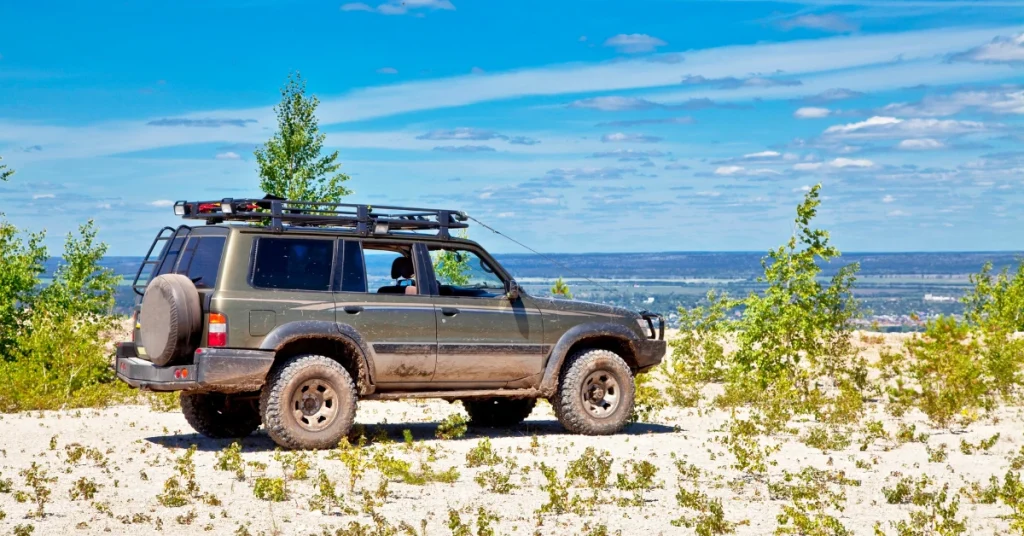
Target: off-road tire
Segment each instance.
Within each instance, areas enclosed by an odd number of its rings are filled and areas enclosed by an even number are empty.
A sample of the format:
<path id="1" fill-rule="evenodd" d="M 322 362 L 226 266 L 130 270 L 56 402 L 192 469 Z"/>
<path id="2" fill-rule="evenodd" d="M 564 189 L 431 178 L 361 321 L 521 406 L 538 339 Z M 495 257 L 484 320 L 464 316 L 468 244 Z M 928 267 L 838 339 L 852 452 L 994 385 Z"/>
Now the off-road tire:
<path id="1" fill-rule="evenodd" d="M 254 399 L 230 399 L 225 395 L 213 393 L 194 393 L 182 392 L 180 396 L 181 409 L 189 425 L 200 434 L 212 438 L 240 438 L 248 436 L 259 427 L 261 422 L 259 410 Z"/>
<path id="2" fill-rule="evenodd" d="M 628 423 L 634 408 L 635 384 L 630 368 L 620 356 L 611 351 L 599 349 L 591 349 L 577 352 L 570 356 L 563 367 L 557 392 L 550 400 L 558 420 L 569 432 L 586 435 L 607 435 L 617 433 Z M 617 386 L 615 395 L 618 401 L 606 416 L 597 416 L 585 407 L 583 391 L 586 383 L 590 377 L 606 377 L 612 379 Z"/>
<path id="3" fill-rule="evenodd" d="M 496 428 L 513 426 L 519 424 L 531 414 L 536 404 L 536 398 L 517 399 L 494 397 L 496 398 L 472 399 L 462 400 L 463 405 L 469 415 L 471 426 Z"/>
<path id="4" fill-rule="evenodd" d="M 321 355 L 302 355 L 291 358 L 272 370 L 262 390 L 259 403 L 264 425 L 270 437 L 280 446 L 291 449 L 327 449 L 337 447 L 341 439 L 347 436 L 353 425 L 356 411 L 357 391 L 351 376 L 339 362 Z M 321 430 L 309 430 L 310 423 L 303 424 L 295 414 L 299 409 L 292 403 L 296 392 L 310 382 L 318 382 L 333 391 L 332 404 L 334 414 Z M 325 398 L 320 405 L 325 408 L 329 408 Z"/>

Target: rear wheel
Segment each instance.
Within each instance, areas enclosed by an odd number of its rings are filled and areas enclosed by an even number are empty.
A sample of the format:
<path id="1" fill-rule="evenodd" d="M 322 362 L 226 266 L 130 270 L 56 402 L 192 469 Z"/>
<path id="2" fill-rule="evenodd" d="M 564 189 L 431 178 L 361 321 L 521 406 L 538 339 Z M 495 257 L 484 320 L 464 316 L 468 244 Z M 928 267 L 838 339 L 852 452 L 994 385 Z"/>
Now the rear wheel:
<path id="1" fill-rule="evenodd" d="M 351 377 L 341 364 L 325 356 L 305 355 L 292 358 L 271 372 L 261 394 L 260 405 L 264 425 L 271 438 L 282 447 L 296 449 L 326 449 L 336 447 L 342 438 L 347 436 L 354 422 L 357 399 L 356 387 Z"/>
<path id="2" fill-rule="evenodd" d="M 211 438 L 241 438 L 249 435 L 260 426 L 261 420 L 255 397 L 236 397 L 215 393 L 195 393 L 181 392 L 180 399 L 182 411 L 187 421 L 198 433 Z"/>
<path id="3" fill-rule="evenodd" d="M 558 419 L 569 432 L 590 435 L 604 435 L 616 433 L 626 425 L 633 411 L 635 388 L 634 379 L 630 369 L 620 356 L 608 350 L 593 349 L 580 351 L 570 357 L 560 379 L 558 391 L 551 401 Z"/>
<path id="4" fill-rule="evenodd" d="M 520 423 L 530 415 L 536 404 L 536 399 L 487 398 L 483 399 L 462 400 L 463 405 L 470 417 L 470 425 L 484 427 L 509 427 Z"/>

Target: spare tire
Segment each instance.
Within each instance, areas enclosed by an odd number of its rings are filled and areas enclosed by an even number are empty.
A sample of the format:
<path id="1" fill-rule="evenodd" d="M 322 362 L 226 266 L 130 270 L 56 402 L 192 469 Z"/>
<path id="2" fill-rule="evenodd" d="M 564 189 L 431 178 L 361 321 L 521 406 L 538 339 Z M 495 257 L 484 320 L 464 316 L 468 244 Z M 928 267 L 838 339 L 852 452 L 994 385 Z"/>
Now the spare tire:
<path id="1" fill-rule="evenodd" d="M 194 352 L 199 343 L 202 331 L 202 313 L 199 295 L 193 283 L 188 277 L 178 274 L 164 274 L 153 279 L 147 286 L 142 301 L 140 320 L 140 340 L 149 360 L 155 365 L 165 366 L 181 360 Z"/>

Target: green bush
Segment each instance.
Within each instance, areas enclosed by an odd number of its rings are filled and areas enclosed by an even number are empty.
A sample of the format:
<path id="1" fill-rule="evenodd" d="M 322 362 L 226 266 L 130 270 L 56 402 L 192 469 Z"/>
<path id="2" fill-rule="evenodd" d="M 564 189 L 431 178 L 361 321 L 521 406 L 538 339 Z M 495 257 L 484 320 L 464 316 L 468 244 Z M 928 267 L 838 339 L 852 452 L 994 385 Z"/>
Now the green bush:
<path id="1" fill-rule="evenodd" d="M 105 335 L 114 327 L 116 318 L 111 314 L 118 278 L 111 270 L 100 268 L 99 263 L 107 249 L 106 245 L 96 241 L 96 231 L 92 221 L 81 226 L 77 235 L 68 235 L 61 264 L 49 285 L 43 285 L 41 277 L 47 252 L 42 244 L 43 232 L 22 237 L 18 229 L 4 220 L 0 221 L 0 285 L 0 381 L 5 387 L 0 393 L 0 411 L 12 411 L 101 405 L 123 399 L 130 391 L 117 382 L 109 364 L 109 353 L 104 346 Z"/>

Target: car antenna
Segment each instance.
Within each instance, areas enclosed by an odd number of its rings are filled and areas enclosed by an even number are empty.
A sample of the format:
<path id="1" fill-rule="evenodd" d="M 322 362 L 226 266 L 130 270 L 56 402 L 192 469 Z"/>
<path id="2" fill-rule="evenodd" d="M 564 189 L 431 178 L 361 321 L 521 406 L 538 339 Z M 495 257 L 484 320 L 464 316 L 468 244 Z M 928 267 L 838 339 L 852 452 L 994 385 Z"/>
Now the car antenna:
<path id="1" fill-rule="evenodd" d="M 600 288 L 606 291 L 615 292 L 616 290 L 599 283 L 588 277 L 577 272 L 565 264 L 554 259 L 549 256 L 539 252 L 523 243 L 499 231 L 470 215 L 466 213 L 466 217 L 488 230 L 518 245 L 553 264 L 557 265 L 565 270 L 571 275 L 583 279 Z"/>

